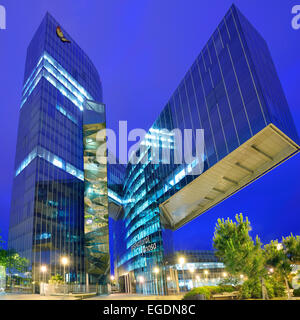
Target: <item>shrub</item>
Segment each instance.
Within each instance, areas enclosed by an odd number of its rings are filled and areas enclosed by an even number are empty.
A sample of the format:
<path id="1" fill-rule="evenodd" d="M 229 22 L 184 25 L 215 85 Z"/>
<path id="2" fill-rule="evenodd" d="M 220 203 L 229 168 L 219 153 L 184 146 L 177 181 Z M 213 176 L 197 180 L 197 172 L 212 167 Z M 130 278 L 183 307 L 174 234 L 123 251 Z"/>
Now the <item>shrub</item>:
<path id="1" fill-rule="evenodd" d="M 53 276 L 52 276 L 50 280 L 49 279 L 49 284 L 62 284 L 64 283 L 63 278 L 64 277 L 58 274 Z"/>
<path id="2" fill-rule="evenodd" d="M 296 289 L 294 289 L 293 294 L 294 297 L 300 297 L 300 288 Z"/>
<path id="3" fill-rule="evenodd" d="M 197 295 L 204 295 L 207 300 L 209 300 L 211 297 L 211 290 L 210 292 L 209 287 L 204 286 L 202 287 L 195 288 L 190 291 L 186 294 L 185 295 L 183 299 L 187 299 Z"/>
<path id="4" fill-rule="evenodd" d="M 192 290 L 185 295 L 183 299 L 187 299 L 197 295 L 204 295 L 207 300 L 211 299 L 213 294 L 220 294 L 226 292 L 230 293 L 236 290 L 235 287 L 234 287 L 230 285 L 222 285 L 220 286 L 204 286 L 192 289 Z"/>
<path id="5" fill-rule="evenodd" d="M 230 293 L 238 290 L 237 288 L 231 285 L 221 285 L 219 286 L 220 290 L 220 293 L 227 292 L 225 293 Z"/>
<path id="6" fill-rule="evenodd" d="M 241 288 L 240 293 L 241 298 L 246 299 L 261 299 L 262 297 L 262 292 L 261 281 L 257 278 L 253 279 L 250 279 L 244 282 Z M 268 296 L 271 299 L 275 297 L 281 297 L 285 296 L 285 287 L 282 281 L 279 279 L 273 277 L 269 277 L 271 278 L 265 279 L 265 285 L 267 290 Z"/>
<path id="7" fill-rule="evenodd" d="M 272 285 L 275 298 L 276 297 L 282 297 L 286 296 L 286 289 L 284 284 L 283 281 L 275 277 L 271 277 L 266 281 Z"/>
<path id="8" fill-rule="evenodd" d="M 240 293 L 241 298 L 246 299 L 255 298 L 253 299 L 258 299 L 262 298 L 261 285 L 259 279 L 247 279 L 242 285 Z"/>

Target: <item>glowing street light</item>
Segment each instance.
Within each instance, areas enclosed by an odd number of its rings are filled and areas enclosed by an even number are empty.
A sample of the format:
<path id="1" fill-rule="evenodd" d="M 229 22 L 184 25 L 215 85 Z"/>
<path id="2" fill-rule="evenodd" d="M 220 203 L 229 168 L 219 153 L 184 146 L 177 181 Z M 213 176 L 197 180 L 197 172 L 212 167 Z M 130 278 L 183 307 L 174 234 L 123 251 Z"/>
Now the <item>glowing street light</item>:
<path id="1" fill-rule="evenodd" d="M 226 278 L 228 274 L 225 272 L 223 272 L 223 277 Z"/>
<path id="2" fill-rule="evenodd" d="M 192 276 L 192 287 L 194 287 L 194 276 L 195 268 L 194 267 L 190 267 L 189 270 L 191 272 Z"/>
<path id="3" fill-rule="evenodd" d="M 114 275 L 111 275 L 110 277 L 111 281 L 114 281 L 115 279 Z"/>
<path id="4" fill-rule="evenodd" d="M 185 282 L 184 269 L 185 259 L 184 257 L 180 257 L 179 260 L 178 259 L 180 265 L 182 269 L 183 281 L 184 289 L 185 287 Z"/>
<path id="5" fill-rule="evenodd" d="M 65 294 L 65 286 L 66 282 L 65 280 L 66 276 L 65 271 L 66 265 L 70 264 L 69 263 L 69 261 L 68 257 L 64 256 L 62 257 L 61 258 L 61 262 L 64 268 L 64 296 Z"/>
<path id="6" fill-rule="evenodd" d="M 43 291 L 45 296 L 45 285 L 44 287 L 45 281 L 45 275 L 47 271 L 47 269 L 46 265 L 42 265 L 40 269 L 43 275 Z"/>
<path id="7" fill-rule="evenodd" d="M 42 265 L 41 267 L 41 271 L 44 275 L 45 272 L 47 272 L 47 267 L 44 265 Z"/>

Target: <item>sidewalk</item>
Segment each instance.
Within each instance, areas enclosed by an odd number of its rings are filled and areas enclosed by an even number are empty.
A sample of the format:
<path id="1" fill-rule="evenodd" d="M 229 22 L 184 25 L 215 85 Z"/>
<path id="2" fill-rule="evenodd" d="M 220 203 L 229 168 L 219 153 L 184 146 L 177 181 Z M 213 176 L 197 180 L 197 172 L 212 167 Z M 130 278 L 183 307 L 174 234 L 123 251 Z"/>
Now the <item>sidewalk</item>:
<path id="1" fill-rule="evenodd" d="M 38 294 L 1 294 L 0 296 L 0 300 L 78 300 L 78 298 L 72 296 L 66 295 L 65 297 L 63 296 L 42 296 Z"/>

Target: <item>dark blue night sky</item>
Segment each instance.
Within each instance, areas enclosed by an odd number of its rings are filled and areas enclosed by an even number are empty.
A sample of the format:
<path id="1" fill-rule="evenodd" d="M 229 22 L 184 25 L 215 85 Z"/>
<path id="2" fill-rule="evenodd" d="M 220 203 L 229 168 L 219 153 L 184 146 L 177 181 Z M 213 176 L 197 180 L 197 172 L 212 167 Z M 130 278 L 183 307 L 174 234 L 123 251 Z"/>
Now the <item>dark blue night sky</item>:
<path id="1" fill-rule="evenodd" d="M 0 126 L 1 148 L 0 209 L 0 228 L 5 239 L 7 238 L 11 191 L 14 169 L 14 161 L 19 111 L 27 46 L 46 12 L 50 12 L 72 36 L 93 61 L 99 72 L 102 79 L 109 127 L 117 130 L 119 120 L 128 120 L 128 130 L 139 127 L 146 129 L 150 127 L 232 3 L 231 0 L 68 0 L 0 0 L 0 4 L 5 6 L 7 11 L 7 30 L 0 30 Z M 218 217 L 232 217 L 241 212 L 248 216 L 252 223 L 253 235 L 259 234 L 264 243 L 287 235 L 291 232 L 300 234 L 299 186 L 300 176 L 299 164 L 300 156 L 297 155 L 257 181 L 179 230 L 175 234 L 175 244 L 177 249 L 211 249 L 215 222 Z M 291 26 L 291 10 L 294 5 L 300 4 L 300 0 L 236 0 L 235 4 L 254 25 L 266 40 L 269 46 L 299 132 L 300 124 L 300 100 L 299 87 L 300 65 L 300 30 L 296 31 Z"/>

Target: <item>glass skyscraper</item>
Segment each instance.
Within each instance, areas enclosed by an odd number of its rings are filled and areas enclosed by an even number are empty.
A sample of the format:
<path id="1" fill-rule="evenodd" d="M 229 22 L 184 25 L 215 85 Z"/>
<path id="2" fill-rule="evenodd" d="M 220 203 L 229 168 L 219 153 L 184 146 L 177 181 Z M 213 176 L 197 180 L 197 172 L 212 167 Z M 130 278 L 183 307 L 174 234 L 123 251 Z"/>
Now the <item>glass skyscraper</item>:
<path id="1" fill-rule="evenodd" d="M 90 59 L 53 17 L 47 13 L 28 47 L 20 113 L 15 163 L 15 175 L 12 194 L 9 236 L 9 247 L 15 250 L 30 261 L 33 281 L 39 281 L 41 277 L 40 266 L 47 265 L 47 277 L 57 274 L 63 274 L 63 268 L 60 257 L 66 256 L 70 259 L 66 269 L 66 281 L 85 283 L 89 274 L 89 283 L 105 283 L 109 271 L 107 177 L 106 163 L 96 162 L 96 149 L 107 142 L 95 138 L 98 131 L 105 128 L 105 107 L 102 103 L 102 85 L 97 71 Z"/>
<path id="2" fill-rule="evenodd" d="M 125 228 L 126 252 L 117 263 L 121 275 L 126 276 L 139 293 L 165 293 L 165 269 L 168 262 L 163 258 L 172 252 L 172 232 L 241 189 L 299 151 L 299 138 L 269 50 L 265 41 L 237 8 L 233 5 L 206 44 L 182 80 L 141 144 L 148 147 L 140 153 L 138 163 L 128 164 L 124 187 L 124 214 L 122 218 Z M 204 129 L 204 167 L 202 175 L 190 175 L 194 167 L 198 165 L 197 160 L 188 164 L 175 164 L 172 160 L 176 150 L 172 129 Z M 161 161 L 155 164 L 151 162 L 151 150 L 153 146 L 163 150 L 167 147 L 171 153 L 171 164 L 165 164 Z"/>

